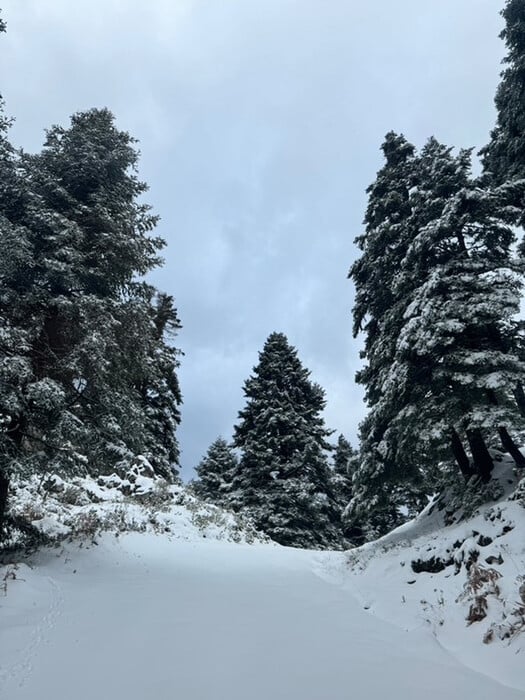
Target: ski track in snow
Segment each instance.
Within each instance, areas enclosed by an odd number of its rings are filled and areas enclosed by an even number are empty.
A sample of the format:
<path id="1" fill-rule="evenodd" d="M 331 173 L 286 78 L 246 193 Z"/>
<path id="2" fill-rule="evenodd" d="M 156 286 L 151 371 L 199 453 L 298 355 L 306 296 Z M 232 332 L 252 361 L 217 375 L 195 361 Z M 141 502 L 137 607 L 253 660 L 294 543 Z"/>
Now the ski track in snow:
<path id="1" fill-rule="evenodd" d="M 383 700 L 442 699 L 511 700 L 524 697 L 523 692 L 503 685 L 460 664 L 451 654 L 443 649 L 426 627 L 406 631 L 364 610 L 363 605 L 343 584 L 341 554 L 300 551 L 269 545 L 243 545 L 214 541 L 184 542 L 148 535 L 127 535 L 118 539 L 102 538 L 100 546 L 86 550 L 70 545 L 66 552 L 46 552 L 37 556 L 38 568 L 21 567 L 0 603 L 0 700 L 174 700 Z"/>

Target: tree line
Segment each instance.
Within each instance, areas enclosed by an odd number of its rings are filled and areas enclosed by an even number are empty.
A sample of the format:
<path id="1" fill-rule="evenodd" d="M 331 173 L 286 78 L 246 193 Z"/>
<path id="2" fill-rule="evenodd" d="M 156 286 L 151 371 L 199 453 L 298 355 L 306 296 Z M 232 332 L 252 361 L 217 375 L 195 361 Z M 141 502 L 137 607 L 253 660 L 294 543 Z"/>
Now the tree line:
<path id="1" fill-rule="evenodd" d="M 431 137 L 420 151 L 401 134 L 387 133 L 382 147 L 385 162 L 369 189 L 363 232 L 355 241 L 361 253 L 348 274 L 355 286 L 353 335 L 364 335 L 363 366 L 355 378 L 364 388 L 369 411 L 360 428 L 359 454 L 347 454 L 342 468 L 336 452 L 337 473 L 345 480 L 341 492 L 350 497 L 341 515 L 332 471 L 326 472 L 326 436 L 315 421 L 310 422 L 296 453 L 298 422 L 291 417 L 283 429 L 284 406 L 293 413 L 304 401 L 274 379 L 284 372 L 296 391 L 302 380 L 282 364 L 267 370 L 271 351 L 278 339 L 270 337 L 245 391 L 248 401 L 235 428 L 232 447 L 240 450 L 240 462 L 224 440 L 215 443 L 199 466 L 195 488 L 206 497 L 252 516 L 278 542 L 322 547 L 335 542 L 327 523 L 331 523 L 353 543 L 380 536 L 422 509 L 432 495 L 457 482 L 458 473 L 464 482 L 482 485 L 490 481 L 494 466 L 495 447 L 510 454 L 519 468 L 525 467 L 525 458 L 518 446 L 523 440 L 525 424 L 525 360 L 524 323 L 519 317 L 523 285 L 525 242 L 515 234 L 525 221 L 525 0 L 508 0 L 502 13 L 507 25 L 502 33 L 508 52 L 496 97 L 497 123 L 481 153 L 482 174 L 472 175 L 472 149 L 455 150 Z M 310 393 L 310 416 L 318 416 L 323 404 Z M 296 464 L 303 459 L 303 472 Z"/>
<path id="2" fill-rule="evenodd" d="M 259 528 L 281 544 L 306 547 L 338 547 L 382 534 L 422 508 L 430 496 L 461 477 L 467 483 L 489 483 L 494 467 L 494 447 L 509 453 L 519 468 L 525 465 L 519 446 L 524 437 L 525 393 L 523 386 L 525 363 L 524 323 L 519 319 L 523 282 L 525 244 L 516 233 L 525 222 L 525 0 L 508 0 L 503 11 L 507 57 L 496 97 L 497 123 L 481 153 L 482 174 L 472 174 L 472 149 L 455 150 L 433 137 L 419 150 L 401 134 L 387 133 L 382 148 L 385 163 L 369 188 L 363 232 L 355 239 L 360 252 L 349 273 L 356 290 L 352 331 L 364 337 L 363 366 L 355 379 L 364 387 L 369 411 L 361 427 L 357 453 L 342 435 L 334 447 L 322 416 L 326 398 L 283 333 L 271 333 L 244 388 L 246 401 L 229 442 L 220 436 L 199 464 L 192 488 L 204 498 L 250 518 Z M 133 137 L 117 128 L 112 113 L 102 108 L 74 114 L 68 127 L 51 126 L 40 154 L 25 154 L 8 141 L 10 122 L 0 105 L 0 538 L 5 530 L 9 484 L 13 476 L 57 472 L 94 474 L 127 468 L 142 454 L 158 475 L 177 480 L 179 449 L 175 431 L 180 421 L 181 394 L 177 377 L 180 353 L 173 343 L 180 325 L 173 299 L 143 280 L 159 263 L 164 241 L 153 233 L 158 219 L 141 199 L 147 188 L 137 175 L 138 153 Z"/>

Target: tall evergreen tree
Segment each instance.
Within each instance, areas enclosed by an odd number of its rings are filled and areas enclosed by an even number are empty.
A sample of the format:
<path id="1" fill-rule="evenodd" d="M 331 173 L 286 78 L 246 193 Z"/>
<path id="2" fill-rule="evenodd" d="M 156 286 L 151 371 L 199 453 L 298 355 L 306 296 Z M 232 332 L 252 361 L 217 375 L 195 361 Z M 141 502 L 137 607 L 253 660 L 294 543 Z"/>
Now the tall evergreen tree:
<path id="1" fill-rule="evenodd" d="M 91 467 L 103 469 L 120 459 L 129 459 L 144 448 L 145 424 L 143 407 L 137 399 L 136 370 L 131 361 L 142 354 L 136 350 L 149 338 L 147 300 L 144 286 L 135 282 L 135 276 L 146 272 L 159 262 L 157 251 L 163 242 L 148 235 L 157 221 L 147 206 L 137 201 L 146 188 L 135 176 L 138 155 L 128 134 L 117 130 L 110 111 L 102 109 L 73 115 L 70 129 L 55 127 L 49 130 L 42 154 L 23 157 L 21 164 L 28 187 L 21 222 L 29 232 L 32 248 L 33 262 L 19 292 L 25 301 L 17 324 L 30 317 L 31 328 L 38 328 L 32 347 L 32 370 L 39 389 L 39 401 L 47 401 L 52 394 L 57 418 L 55 430 L 44 439 L 50 447 L 69 444 L 82 446 L 81 451 L 53 451 L 62 464 L 66 455 L 73 459 L 89 460 Z M 41 430 L 26 426 L 23 431 L 30 443 L 43 439 Z M 136 351 L 123 354 L 123 340 L 132 333 Z M 134 327 L 130 320 L 139 316 L 143 322 L 139 328 Z M 28 417 L 23 414 L 18 421 L 22 426 Z"/>
<path id="2" fill-rule="evenodd" d="M 413 162 L 414 174 L 402 230 L 404 253 L 397 269 L 392 269 L 384 284 L 393 291 L 390 310 L 386 311 L 377 331 L 365 347 L 371 360 L 360 377 L 378 392 L 367 391 L 372 409 L 362 426 L 362 454 L 354 482 L 355 491 L 350 512 L 368 521 L 370 537 L 398 524 L 399 505 L 424 504 L 425 494 L 438 489 L 443 475 L 436 465 L 447 459 L 447 450 L 452 451 L 466 478 L 475 472 L 487 481 L 493 464 L 487 446 L 497 433 L 509 445 L 512 441 L 509 433 L 520 423 L 511 390 L 524 367 L 517 354 L 518 326 L 514 319 L 520 301 L 519 265 L 512 260 L 513 234 L 499 199 L 470 180 L 470 151 L 454 156 L 448 148 L 431 139 Z M 368 283 L 368 294 L 383 300 L 385 292 Z M 467 440 L 475 464 L 471 465 L 462 443 Z M 375 355 L 387 358 L 389 362 L 374 363 Z M 389 230 L 392 221 L 386 216 L 383 226 Z"/>
<path id="3" fill-rule="evenodd" d="M 204 500 L 211 502 L 217 505 L 227 505 L 229 500 L 233 478 L 238 468 L 238 459 L 232 447 L 222 437 L 218 437 L 210 446 L 205 456 L 196 468 L 197 478 L 191 483 L 195 493 Z"/>
<path id="4" fill-rule="evenodd" d="M 405 324 L 399 339 L 396 362 L 392 368 L 392 382 L 401 374 L 410 378 L 407 406 L 397 415 L 396 440 L 399 455 L 406 461 L 411 458 L 423 463 L 438 460 L 443 447 L 461 435 L 467 438 L 473 460 L 472 470 L 486 481 L 490 478 L 492 462 L 485 445 L 492 443 L 498 434 L 506 449 L 512 441 L 509 434 L 520 430 L 522 422 L 512 392 L 525 367 L 518 356 L 519 326 L 516 320 L 520 301 L 522 264 L 512 256 L 513 233 L 501 208 L 499 198 L 468 178 L 468 162 L 463 152 L 456 160 L 461 177 L 452 190 L 445 193 L 445 201 L 432 200 L 435 218 L 420 229 L 403 264 L 408 276 L 419 281 L 417 288 L 411 293 L 411 303 L 405 314 Z M 441 187 L 444 181 L 440 164 L 454 161 L 445 148 L 435 145 L 422 153 L 420 172 L 429 171 Z M 422 198 L 421 205 L 427 211 L 430 205 Z"/>
<path id="5" fill-rule="evenodd" d="M 513 223 L 525 228 L 525 4 L 524 0 L 507 0 L 505 7 L 501 13 L 505 21 L 505 27 L 499 36 L 505 41 L 507 52 L 503 62 L 505 66 L 495 97 L 495 103 L 497 111 L 497 121 L 489 142 L 480 152 L 482 158 L 484 182 L 501 201 L 501 209 Z M 521 411 L 525 417 L 525 394 L 523 378 L 515 387 L 515 396 Z M 522 238 L 518 248 L 519 254 L 525 257 L 525 239 Z M 525 348 L 521 347 L 521 354 L 525 359 Z"/>
<path id="6" fill-rule="evenodd" d="M 302 366 L 296 352 L 283 333 L 272 333 L 267 340 L 252 375 L 246 382 L 244 388 L 248 403 L 239 414 L 239 421 L 234 432 L 234 443 L 242 452 L 239 466 L 233 480 L 229 504 L 250 516 L 257 527 L 281 544 L 293 546 L 321 548 L 341 545 L 339 512 L 330 487 L 330 472 L 325 451 L 330 448 L 327 439 L 330 433 L 325 427 L 321 413 L 325 405 L 324 391 L 311 381 L 309 371 Z"/>
<path id="7" fill-rule="evenodd" d="M 353 492 L 352 481 L 359 464 L 359 454 L 342 434 L 340 434 L 333 454 L 333 464 L 331 477 L 332 487 L 334 498 L 340 510 L 341 516 L 341 524 L 343 535 L 347 541 L 359 545 L 362 541 L 362 531 L 358 524 L 349 519 L 347 523 L 346 511 L 347 507 L 353 496 Z"/>
<path id="8" fill-rule="evenodd" d="M 18 172 L 16 154 L 8 139 L 8 130 L 11 122 L 5 115 L 3 102 L 0 96 L 0 247 L 2 251 L 0 258 L 0 540 L 4 533 L 4 522 L 11 474 L 18 468 L 18 441 L 14 439 L 12 433 L 16 426 L 12 419 L 13 414 L 22 408 L 20 401 L 20 390 L 30 373 L 30 365 L 26 356 L 31 338 L 28 330 L 17 326 L 9 315 L 13 305 L 17 301 L 16 297 L 6 285 L 6 281 L 15 275 L 17 270 L 26 269 L 31 263 L 31 249 L 24 229 L 16 224 L 16 214 L 21 207 L 22 191 L 22 180 Z M 6 30 L 5 22 L 0 18 L 0 34 Z"/>
<path id="9" fill-rule="evenodd" d="M 395 392 L 386 400 L 384 390 L 395 356 L 397 340 L 403 326 L 404 313 L 409 302 L 404 290 L 399 287 L 401 262 L 405 259 L 413 232 L 409 224 L 412 214 L 411 194 L 417 183 L 417 160 L 414 146 L 402 136 L 389 131 L 381 148 L 385 158 L 385 164 L 378 173 L 375 181 L 367 190 L 369 198 L 364 221 L 366 231 L 355 240 L 363 255 L 353 264 L 349 274 L 355 285 L 354 336 L 363 331 L 365 337 L 362 358 L 366 360 L 365 366 L 357 373 L 356 380 L 365 387 L 365 397 L 370 410 L 360 429 L 360 453 L 359 464 L 354 477 L 352 507 L 347 511 L 348 521 L 363 522 L 370 538 L 401 523 L 400 507 L 417 508 L 422 494 L 419 485 L 414 489 L 406 484 L 418 484 L 420 474 L 410 465 L 402 465 L 396 458 L 394 446 L 386 444 L 384 437 L 398 411 L 402 396 Z M 402 481 L 406 488 L 399 489 L 394 485 Z"/>
<path id="10" fill-rule="evenodd" d="M 53 127 L 48 133 L 42 154 L 17 157 L 3 139 L 1 147 L 0 222 L 4 255 L 0 263 L 0 313 L 8 345 L 2 367 L 2 395 L 0 399 L 3 459 L 10 469 L 103 471 L 128 464 L 139 454 L 146 454 L 160 473 L 172 479 L 178 458 L 178 447 L 173 431 L 179 420 L 180 393 L 177 380 L 178 354 L 166 337 L 180 326 L 171 299 L 135 279 L 159 263 L 158 250 L 164 243 L 150 234 L 157 220 L 138 199 L 147 188 L 135 175 L 138 156 L 132 137 L 116 128 L 109 110 L 93 110 L 73 116 L 70 128 Z"/>
<path id="11" fill-rule="evenodd" d="M 497 112 L 497 123 L 491 134 L 491 141 L 481 152 L 484 169 L 492 185 L 508 184 L 525 179 L 525 0 L 508 0 L 502 12 L 506 25 L 500 35 L 507 47 L 507 54 L 504 60 L 505 68 L 501 75 L 501 81 L 497 90 L 495 101 Z M 515 192 L 520 196 L 515 201 L 521 211 L 521 219 L 522 225 L 524 220 L 525 202 L 523 198 L 523 187 Z"/>

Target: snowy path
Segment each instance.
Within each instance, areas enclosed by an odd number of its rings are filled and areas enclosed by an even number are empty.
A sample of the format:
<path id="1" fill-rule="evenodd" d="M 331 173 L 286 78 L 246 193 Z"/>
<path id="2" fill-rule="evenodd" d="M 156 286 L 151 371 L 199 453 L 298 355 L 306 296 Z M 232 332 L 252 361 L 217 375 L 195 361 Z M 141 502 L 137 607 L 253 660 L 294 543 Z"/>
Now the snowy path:
<path id="1" fill-rule="evenodd" d="M 406 633 L 366 613 L 345 589 L 316 575 L 324 555 L 263 545 L 247 546 L 208 541 L 189 543 L 136 535 L 86 550 L 71 550 L 67 556 L 51 554 L 36 570 L 19 573 L 27 580 L 10 582 L 8 595 L 0 598 L 0 699 L 5 700 L 227 700 L 392 700 L 433 699 L 523 700 L 523 693 L 499 684 L 464 667 L 439 646 L 426 628 Z"/>

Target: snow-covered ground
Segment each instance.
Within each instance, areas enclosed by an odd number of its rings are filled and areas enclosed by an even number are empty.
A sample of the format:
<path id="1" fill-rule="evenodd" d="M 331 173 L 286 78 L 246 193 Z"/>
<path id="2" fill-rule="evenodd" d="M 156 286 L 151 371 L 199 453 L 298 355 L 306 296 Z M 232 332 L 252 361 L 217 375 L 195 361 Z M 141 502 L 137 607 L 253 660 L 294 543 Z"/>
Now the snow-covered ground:
<path id="1" fill-rule="evenodd" d="M 525 488 L 512 501 L 506 497 L 517 488 L 504 464 L 498 476 L 508 492 L 469 519 L 454 523 L 454 516 L 438 507 L 376 542 L 346 553 L 301 551 L 260 541 L 230 516 L 202 506 L 180 488 L 150 483 L 140 470 L 128 480 L 116 478 L 100 485 L 77 480 L 74 487 L 54 479 L 35 496 L 30 484 L 20 485 L 12 498 L 18 512 L 25 511 L 43 531 L 63 534 L 84 532 L 84 540 L 65 541 L 41 550 L 21 563 L 0 567 L 0 700 L 174 700 L 365 700 L 444 700 L 508 700 L 525 697 L 525 643 L 521 599 L 525 559 L 524 540 Z M 467 627 L 466 617 L 481 618 Z M 134 531 L 117 534 L 122 525 Z"/>
<path id="2" fill-rule="evenodd" d="M 15 570 L 16 579 L 7 578 L 7 594 L 0 598 L 0 697 L 6 700 L 118 700 L 173 700 L 338 700 L 342 698 L 451 700 L 468 697 L 504 700 L 523 698 L 524 681 L 518 691 L 517 675 L 507 679 L 502 667 L 500 682 L 462 664 L 454 653 L 443 648 L 424 621 L 408 630 L 369 612 L 343 581 L 329 574 L 336 568 L 340 574 L 346 564 L 342 554 L 301 551 L 264 544 L 247 545 L 208 539 L 190 542 L 152 534 L 133 534 L 117 537 L 107 534 L 89 548 L 72 545 L 38 554 L 33 561 L 34 569 L 24 565 Z M 520 662 L 525 682 L 525 664 Z"/>

